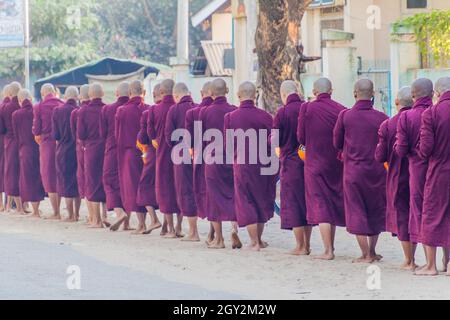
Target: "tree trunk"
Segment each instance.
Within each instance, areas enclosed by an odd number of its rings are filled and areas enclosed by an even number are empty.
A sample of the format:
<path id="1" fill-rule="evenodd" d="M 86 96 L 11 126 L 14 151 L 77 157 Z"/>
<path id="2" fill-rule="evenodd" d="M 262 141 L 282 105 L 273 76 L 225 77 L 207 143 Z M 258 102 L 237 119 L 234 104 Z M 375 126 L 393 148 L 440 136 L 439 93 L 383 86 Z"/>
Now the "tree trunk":
<path id="1" fill-rule="evenodd" d="M 256 49 L 258 56 L 260 70 L 259 72 L 262 107 L 271 113 L 275 113 L 277 109 L 281 104 L 280 92 L 279 91 L 281 83 L 285 80 L 292 80 L 299 81 L 299 63 L 300 57 L 296 49 L 300 39 L 300 26 L 305 10 L 313 0 L 259 0 L 259 10 L 258 25 L 256 33 Z"/>

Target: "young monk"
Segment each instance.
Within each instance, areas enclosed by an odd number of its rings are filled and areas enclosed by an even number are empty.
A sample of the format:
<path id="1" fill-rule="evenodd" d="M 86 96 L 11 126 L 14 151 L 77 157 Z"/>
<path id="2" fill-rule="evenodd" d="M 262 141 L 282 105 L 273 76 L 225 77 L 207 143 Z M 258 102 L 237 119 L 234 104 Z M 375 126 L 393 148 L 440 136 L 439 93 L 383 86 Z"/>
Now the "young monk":
<path id="1" fill-rule="evenodd" d="M 103 170 L 103 181 L 106 197 L 106 207 L 108 211 L 114 211 L 118 221 L 111 226 L 111 231 L 117 231 L 120 227 L 128 218 L 124 210 L 121 195 L 121 188 L 119 176 L 117 144 L 115 133 L 116 114 L 118 109 L 129 101 L 129 92 L 130 86 L 128 82 L 121 82 L 116 90 L 116 95 L 117 99 L 115 103 L 104 106 L 101 113 L 100 130 L 102 138 L 106 141 Z"/>
<path id="2" fill-rule="evenodd" d="M 188 155 L 189 163 L 174 163 L 174 177 L 178 206 L 183 217 L 187 218 L 189 225 L 189 233 L 182 241 L 196 242 L 200 241 L 197 225 L 198 214 L 193 191 L 193 166 Z M 172 140 L 172 134 L 177 130 L 185 128 L 186 112 L 198 106 L 194 104 L 188 88 L 185 83 L 177 83 L 174 87 L 173 93 L 174 99 L 176 103 L 171 107 L 167 115 L 165 130 L 165 135 L 166 143 L 173 148 L 180 144 L 185 143 L 184 138 L 181 142 Z M 191 146 L 187 145 L 184 149 L 187 149 Z M 176 156 L 182 156 L 177 154 Z"/>
<path id="3" fill-rule="evenodd" d="M 201 91 L 202 101 L 199 106 L 190 110 L 186 114 L 186 119 L 185 128 L 189 131 L 192 141 L 191 152 L 193 160 L 193 181 L 194 195 L 197 208 L 198 217 L 201 219 L 207 219 L 207 214 L 206 205 L 207 195 L 205 175 L 205 166 L 203 160 L 203 152 L 194 152 L 196 141 L 200 147 L 203 143 L 201 135 L 201 130 L 197 130 L 200 132 L 195 132 L 195 125 L 199 120 L 201 110 L 211 105 L 215 101 L 212 97 L 212 82 L 206 82 L 203 86 Z M 207 240 L 207 245 L 211 244 L 214 239 L 214 228 L 212 224 L 211 225 Z"/>
<path id="4" fill-rule="evenodd" d="M 138 187 L 137 196 L 137 204 L 146 208 L 147 212 L 151 220 L 151 224 L 147 229 L 145 234 L 149 234 L 162 227 L 155 210 L 159 209 L 159 208 L 156 198 L 156 192 L 155 188 L 156 178 L 156 150 L 153 146 L 148 135 L 147 122 L 149 111 L 152 107 L 145 105 L 145 110 L 142 114 L 140 124 L 140 130 L 138 134 L 137 144 L 143 154 L 142 156 L 144 164 Z M 158 83 L 153 90 L 153 101 L 157 104 L 161 103 L 162 99 L 160 90 L 160 86 Z M 167 234 L 167 224 L 163 228 L 163 232 Z"/>
<path id="5" fill-rule="evenodd" d="M 436 82 L 435 89 L 436 95 L 439 100 L 437 104 L 423 113 L 420 135 L 420 140 L 419 155 L 423 158 L 429 160 L 429 167 L 425 186 L 420 241 L 425 247 L 427 263 L 425 267 L 417 271 L 415 275 L 424 276 L 434 276 L 438 274 L 436 263 L 436 248 L 440 247 L 444 248 L 444 256 L 443 263 L 448 275 L 450 275 L 450 270 L 447 269 L 449 262 L 450 240 L 450 77 L 443 77 Z"/>
<path id="6" fill-rule="evenodd" d="M 17 139 L 14 134 L 12 123 L 12 114 L 16 111 L 20 109 L 18 98 L 18 93 L 22 88 L 19 82 L 14 82 L 9 85 L 11 99 L 9 103 L 3 106 L 0 111 L 0 133 L 4 138 L 5 166 L 4 176 L 5 192 L 8 198 L 8 203 L 12 203 L 13 200 L 16 205 L 16 211 L 19 213 L 23 212 L 22 203 L 20 196 L 19 180 L 20 172 L 20 168 L 18 160 L 19 156 L 18 144 Z"/>
<path id="7" fill-rule="evenodd" d="M 412 109 L 401 114 L 398 122 L 395 150 L 400 157 L 407 157 L 409 160 L 410 184 L 410 222 L 409 229 L 411 242 L 416 244 L 420 243 L 420 239 L 422 220 L 423 200 L 426 177 L 428 169 L 428 158 L 422 159 L 419 155 L 419 151 L 418 147 L 419 143 L 421 121 L 423 112 L 433 105 L 433 84 L 431 80 L 422 78 L 415 81 L 412 85 L 411 89 L 414 102 Z"/>
<path id="8" fill-rule="evenodd" d="M 42 101 L 34 107 L 33 132 L 36 140 L 40 147 L 40 168 L 43 185 L 45 190 L 49 197 L 53 210 L 53 215 L 48 219 L 61 220 L 60 209 L 60 198 L 57 192 L 56 156 L 56 142 L 52 134 L 52 122 L 53 112 L 55 108 L 64 104 L 56 95 L 57 93 L 55 87 L 50 83 L 42 85 L 41 92 Z"/>
<path id="9" fill-rule="evenodd" d="M 32 96 L 28 90 L 21 90 L 18 94 L 18 100 L 21 108 L 13 113 L 12 120 L 14 134 L 17 139 L 19 150 L 20 176 L 19 181 L 20 197 L 23 202 L 30 202 L 33 210 L 31 216 L 34 218 L 40 218 L 39 204 L 45 197 L 45 192 L 41 181 L 39 161 L 39 146 L 35 141 L 32 131 L 33 115 Z"/>
<path id="10" fill-rule="evenodd" d="M 148 135 L 156 149 L 156 195 L 160 210 L 165 216 L 165 220 L 167 224 L 167 232 L 161 234 L 163 237 L 171 239 L 182 236 L 182 218 L 180 214 L 178 216 L 178 222 L 175 228 L 172 215 L 180 212 L 176 199 L 176 191 L 174 183 L 174 179 L 173 164 L 171 160 L 171 147 L 166 143 L 165 132 L 165 127 L 167 114 L 171 106 L 175 104 L 173 94 L 174 80 L 163 80 L 160 87 L 161 95 L 163 98 L 161 102 L 153 107 L 149 111 L 147 125 Z"/>
<path id="11" fill-rule="evenodd" d="M 4 161 L 5 157 L 4 152 L 4 136 L 0 134 L 0 212 L 4 212 L 5 210 L 5 205 L 3 195 L 4 191 Z M 11 101 L 10 98 L 9 86 L 7 85 L 3 87 L 2 94 L 2 99 L 3 99 L 0 103 L 0 110 L 7 104 Z"/>
<path id="12" fill-rule="evenodd" d="M 72 111 L 70 122 L 71 130 L 73 139 L 76 141 L 77 167 L 77 183 L 80 199 L 84 199 L 85 195 L 84 166 L 84 147 L 81 141 L 77 137 L 76 133 L 77 129 L 78 113 L 81 108 L 84 108 L 90 104 L 89 95 L 89 85 L 84 85 L 80 87 L 80 93 L 79 97 L 80 105 L 79 107 Z M 76 207 L 76 215 L 79 217 L 80 207 Z M 81 207 L 81 200 L 80 205 Z"/>
<path id="13" fill-rule="evenodd" d="M 378 162 L 388 164 L 387 185 L 387 201 L 386 224 L 386 230 L 396 236 L 401 242 L 405 257 L 405 261 L 401 267 L 404 270 L 414 271 L 417 266 L 415 264 L 415 255 L 416 245 L 410 241 L 409 226 L 409 205 L 410 201 L 409 178 L 409 163 L 407 158 L 398 156 L 394 149 L 396 138 L 398 121 L 401 114 L 411 109 L 413 103 L 410 87 L 404 87 L 399 90 L 395 103 L 397 107 L 398 114 L 391 119 L 385 121 L 381 126 L 379 132 L 379 142 L 376 151 L 375 157 Z"/>
<path id="14" fill-rule="evenodd" d="M 81 200 L 78 192 L 77 173 L 76 139 L 73 138 L 70 126 L 70 120 L 72 112 L 77 108 L 79 93 L 77 87 L 71 86 L 65 90 L 65 104 L 54 109 L 53 114 L 53 138 L 57 141 L 56 152 L 56 163 L 57 185 L 57 190 L 59 198 L 65 198 L 66 207 L 68 211 L 69 215 L 65 222 L 75 222 L 79 221 L 79 213 L 77 209 L 80 205 Z"/>
<path id="15" fill-rule="evenodd" d="M 246 132 L 256 131 L 256 138 L 253 142 L 258 150 L 254 150 L 246 143 L 240 146 L 235 143 L 234 162 L 234 178 L 235 204 L 237 220 L 240 227 L 246 227 L 250 236 L 251 242 L 247 249 L 257 251 L 265 248 L 269 245 L 263 241 L 262 237 L 265 225 L 274 216 L 274 205 L 276 189 L 274 175 L 263 175 L 262 168 L 261 159 L 257 159 L 256 164 L 251 164 L 247 155 L 246 159 L 245 164 L 241 164 L 239 160 L 243 155 L 260 154 L 259 150 L 263 144 L 269 144 L 269 137 L 273 124 L 273 120 L 271 115 L 264 111 L 257 108 L 255 104 L 256 96 L 256 88 L 253 83 L 245 82 L 239 88 L 239 94 L 240 106 L 237 110 L 225 115 L 225 130 L 234 130 L 236 135 L 236 130 L 242 130 Z M 261 130 L 265 130 L 267 136 L 262 138 Z"/>
<path id="16" fill-rule="evenodd" d="M 119 177 L 121 196 L 124 209 L 129 217 L 133 211 L 137 214 L 139 224 L 135 234 L 144 234 L 147 230 L 145 219 L 146 208 L 142 206 L 137 206 L 137 191 L 143 167 L 141 155 L 136 145 L 136 141 L 139 131 L 142 114 L 147 108 L 144 103 L 145 91 L 142 81 L 137 80 L 130 82 L 129 93 L 130 99 L 126 104 L 119 108 L 116 115 L 115 136 L 117 144 L 118 164 Z"/>
<path id="17" fill-rule="evenodd" d="M 298 155 L 299 145 L 297 138 L 298 119 L 301 106 L 304 102 L 298 92 L 297 84 L 293 81 L 286 81 L 281 84 L 280 92 L 283 105 L 279 110 L 274 120 L 273 128 L 279 131 L 279 140 L 281 167 L 280 177 L 281 183 L 281 228 L 285 230 L 292 230 L 296 240 L 296 248 L 289 253 L 292 255 L 310 255 L 310 241 L 312 229 L 308 224 L 307 219 L 305 192 L 304 167 L 304 163 Z"/>
<path id="18" fill-rule="evenodd" d="M 363 79 L 356 82 L 354 94 L 357 102 L 352 109 L 341 111 L 334 132 L 334 147 L 343 152 L 344 166 L 344 198 L 347 229 L 349 233 L 355 235 L 363 255 L 353 262 L 358 263 L 372 263 L 383 258 L 375 253 L 379 235 L 386 230 L 386 171 L 383 164 L 376 162 L 374 158 L 376 148 L 378 141 L 378 131 L 380 126 L 388 117 L 383 113 L 376 111 L 373 107 L 374 88 L 372 80 Z"/>
<path id="19" fill-rule="evenodd" d="M 335 241 L 336 227 L 346 227 L 343 197 L 343 164 L 338 158 L 338 151 L 333 144 L 333 131 L 339 115 L 346 108 L 331 98 L 333 90 L 331 81 L 326 78 L 320 78 L 314 84 L 313 93 L 316 99 L 311 102 L 303 104 L 299 113 L 297 138 L 299 143 L 306 147 L 305 172 L 305 179 L 307 214 L 308 223 L 312 225 L 319 225 L 325 252 L 314 258 L 324 260 L 333 260 L 335 256 Z"/>
<path id="20" fill-rule="evenodd" d="M 217 150 L 207 152 L 207 149 L 213 141 L 209 141 L 205 146 L 204 157 L 202 151 L 194 150 L 197 155 L 196 159 L 204 164 L 206 189 L 206 201 L 205 208 L 208 220 L 210 221 L 214 229 L 214 237 L 211 236 L 208 240 L 207 244 L 210 249 L 225 249 L 225 243 L 222 228 L 223 222 L 231 222 L 232 226 L 231 239 L 233 249 L 242 249 L 242 244 L 238 236 L 238 229 L 235 205 L 235 198 L 233 174 L 233 168 L 231 164 L 227 164 L 225 160 L 225 146 Z M 217 130 L 225 138 L 224 121 L 226 115 L 236 110 L 236 107 L 229 104 L 226 97 L 229 91 L 227 87 L 226 82 L 222 79 L 215 79 L 211 85 L 211 92 L 214 100 L 211 105 L 201 109 L 199 116 L 199 120 L 202 124 L 202 134 L 195 139 L 202 139 L 204 133 L 209 130 Z M 215 162 L 213 158 L 218 159 Z"/>
<path id="21" fill-rule="evenodd" d="M 90 103 L 87 107 L 80 109 L 78 113 L 77 130 L 77 138 L 82 141 L 85 148 L 84 156 L 85 172 L 85 188 L 88 210 L 93 218 L 91 225 L 92 228 L 103 228 L 101 209 L 101 204 L 106 201 L 106 196 L 104 191 L 102 179 L 103 171 L 103 162 L 105 146 L 105 141 L 101 138 L 99 126 L 102 108 L 105 104 L 101 101 L 104 94 L 103 88 L 101 84 L 95 83 L 90 85 L 89 90 Z"/>

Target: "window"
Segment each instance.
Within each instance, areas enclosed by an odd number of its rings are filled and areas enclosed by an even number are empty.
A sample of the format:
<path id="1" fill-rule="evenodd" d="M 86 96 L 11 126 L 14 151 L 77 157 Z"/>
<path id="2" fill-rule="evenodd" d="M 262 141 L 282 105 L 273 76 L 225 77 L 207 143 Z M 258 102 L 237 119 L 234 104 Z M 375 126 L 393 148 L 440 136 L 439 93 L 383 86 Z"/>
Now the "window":
<path id="1" fill-rule="evenodd" d="M 414 9 L 423 8 L 427 8 L 427 0 L 407 0 L 407 9 Z"/>

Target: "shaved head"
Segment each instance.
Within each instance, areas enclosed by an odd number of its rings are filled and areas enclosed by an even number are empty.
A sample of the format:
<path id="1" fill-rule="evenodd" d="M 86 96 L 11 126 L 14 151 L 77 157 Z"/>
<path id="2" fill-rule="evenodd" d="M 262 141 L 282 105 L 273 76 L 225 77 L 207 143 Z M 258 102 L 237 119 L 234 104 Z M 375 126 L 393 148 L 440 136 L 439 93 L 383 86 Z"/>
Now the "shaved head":
<path id="1" fill-rule="evenodd" d="M 103 87 L 101 84 L 98 83 L 94 83 L 89 86 L 89 95 L 90 99 L 99 99 L 103 97 L 104 96 L 104 92 Z"/>
<path id="2" fill-rule="evenodd" d="M 130 83 L 129 88 L 130 96 L 133 97 L 143 96 L 145 92 L 145 90 L 143 82 L 139 80 L 135 80 Z"/>
<path id="3" fill-rule="evenodd" d="M 287 100 L 290 95 L 294 94 L 298 94 L 299 90 L 296 82 L 291 80 L 285 80 L 281 85 L 280 89 L 280 93 L 283 104 L 287 105 Z"/>
<path id="4" fill-rule="evenodd" d="M 249 100 L 253 100 L 253 102 L 256 98 L 256 86 L 251 82 L 243 82 L 239 87 L 238 95 L 241 102 L 244 101 Z"/>
<path id="5" fill-rule="evenodd" d="M 161 101 L 163 97 L 162 98 L 161 91 L 161 86 L 162 85 L 158 84 L 153 88 L 153 99 L 155 103 Z"/>
<path id="6" fill-rule="evenodd" d="M 18 93 L 17 98 L 18 96 L 19 104 L 21 105 L 25 100 L 32 101 L 32 96 L 29 90 L 25 89 L 21 89 Z"/>
<path id="7" fill-rule="evenodd" d="M 355 85 L 355 90 L 356 100 L 370 100 L 373 98 L 374 94 L 374 86 L 373 82 L 369 79 L 362 79 L 358 81 L 357 81 Z"/>
<path id="8" fill-rule="evenodd" d="M 8 86 L 9 88 L 10 96 L 13 97 L 17 97 L 19 92 L 22 88 L 21 84 L 18 82 L 13 82 Z"/>
<path id="9" fill-rule="evenodd" d="M 222 79 L 219 78 L 214 80 L 211 85 L 212 87 L 212 95 L 215 97 L 219 97 L 226 96 L 228 93 L 228 88 L 226 82 Z"/>
<path id="10" fill-rule="evenodd" d="M 318 96 L 318 95 L 326 93 L 331 94 L 332 92 L 332 85 L 331 81 L 327 78 L 323 77 L 315 81 L 313 91 L 314 91 L 314 95 Z"/>
<path id="11" fill-rule="evenodd" d="M 69 86 L 66 90 L 65 93 L 65 97 L 66 101 L 69 100 L 77 100 L 79 93 L 77 87 L 73 86 Z"/>
<path id="12" fill-rule="evenodd" d="M 212 97 L 212 82 L 206 82 L 203 86 L 201 92 L 202 98 Z"/>
<path id="13" fill-rule="evenodd" d="M 414 103 L 412 96 L 411 89 L 411 87 L 407 86 L 402 88 L 398 92 L 396 104 L 399 110 L 405 107 L 412 107 Z"/>
<path id="14" fill-rule="evenodd" d="M 163 97 L 173 95 L 173 90 L 175 83 L 174 81 L 170 79 L 165 79 L 167 80 L 162 81 L 160 85 L 160 90 L 161 94 Z"/>
<path id="15" fill-rule="evenodd" d="M 89 90 L 90 86 L 87 84 L 83 85 L 82 85 L 80 89 L 80 99 L 82 102 L 90 100 L 89 95 Z"/>
<path id="16" fill-rule="evenodd" d="M 179 103 L 183 97 L 188 96 L 192 95 L 191 94 L 189 90 L 189 89 L 185 83 L 184 83 L 181 82 L 176 84 L 173 91 L 173 95 L 176 102 Z"/>
<path id="17" fill-rule="evenodd" d="M 420 78 L 416 80 L 415 80 L 412 85 L 411 87 L 413 99 L 417 100 L 418 99 L 425 97 L 432 97 L 434 88 L 433 83 L 430 79 L 424 78 Z"/>
<path id="18" fill-rule="evenodd" d="M 56 91 L 54 86 L 52 85 L 54 84 L 46 83 L 41 88 L 41 97 L 43 98 L 50 94 L 56 94 Z"/>
<path id="19" fill-rule="evenodd" d="M 125 82 L 120 83 L 116 90 L 116 96 L 119 97 L 125 97 L 129 96 L 130 88 L 130 83 L 125 81 Z"/>
<path id="20" fill-rule="evenodd" d="M 450 91 L 450 77 L 443 77 L 439 79 L 438 79 L 435 85 L 435 90 L 438 96 L 440 96 L 444 94 L 449 91 Z"/>
<path id="21" fill-rule="evenodd" d="M 10 92 L 9 85 L 5 85 L 3 88 L 2 93 L 3 98 L 9 97 L 10 96 Z"/>

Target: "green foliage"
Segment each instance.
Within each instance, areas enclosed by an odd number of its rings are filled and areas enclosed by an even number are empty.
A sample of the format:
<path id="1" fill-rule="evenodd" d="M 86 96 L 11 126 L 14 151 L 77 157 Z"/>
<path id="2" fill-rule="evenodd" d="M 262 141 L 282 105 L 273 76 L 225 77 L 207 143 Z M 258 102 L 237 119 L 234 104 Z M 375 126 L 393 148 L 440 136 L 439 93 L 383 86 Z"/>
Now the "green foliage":
<path id="1" fill-rule="evenodd" d="M 399 28 L 404 27 L 414 30 L 421 53 L 424 60 L 424 64 L 429 67 L 431 63 L 430 64 L 429 57 L 436 67 L 445 67 L 449 66 L 450 58 L 450 10 L 436 10 L 429 13 L 422 13 L 411 16 L 399 21 L 394 24 L 394 31 L 398 31 Z"/>

